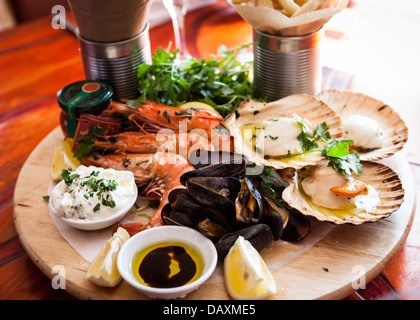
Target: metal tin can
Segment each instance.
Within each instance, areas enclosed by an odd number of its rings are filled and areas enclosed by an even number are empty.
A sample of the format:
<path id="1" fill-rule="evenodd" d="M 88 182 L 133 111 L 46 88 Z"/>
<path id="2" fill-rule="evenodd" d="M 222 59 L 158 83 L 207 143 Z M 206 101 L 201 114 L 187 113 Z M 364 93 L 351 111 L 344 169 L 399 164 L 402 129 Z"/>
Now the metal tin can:
<path id="1" fill-rule="evenodd" d="M 323 28 L 314 33 L 302 36 L 290 37 L 275 36 L 260 32 L 254 29 L 253 34 L 254 69 L 253 74 L 253 93 L 255 97 L 265 99 L 268 101 L 274 101 L 292 94 L 304 93 L 311 94 L 315 94 L 320 91 L 322 70 L 320 58 L 320 47 L 323 34 Z"/>
<path id="2" fill-rule="evenodd" d="M 78 34 L 79 45 L 85 74 L 86 78 L 105 81 L 111 85 L 114 91 L 113 99 L 117 100 L 126 99 L 136 99 L 139 95 L 138 88 L 137 69 L 139 64 L 151 64 L 151 52 L 149 36 L 149 25 L 138 35 L 130 39 L 116 42 L 95 42 L 84 39 Z"/>
<path id="3" fill-rule="evenodd" d="M 105 82 L 94 80 L 85 80 L 69 84 L 57 92 L 57 100 L 62 110 L 60 116 L 60 124 L 63 131 L 67 136 L 73 138 L 77 127 L 77 119 L 83 114 L 88 113 L 86 114 L 98 115 L 109 106 L 109 102 L 113 95 L 113 90 L 111 86 Z"/>

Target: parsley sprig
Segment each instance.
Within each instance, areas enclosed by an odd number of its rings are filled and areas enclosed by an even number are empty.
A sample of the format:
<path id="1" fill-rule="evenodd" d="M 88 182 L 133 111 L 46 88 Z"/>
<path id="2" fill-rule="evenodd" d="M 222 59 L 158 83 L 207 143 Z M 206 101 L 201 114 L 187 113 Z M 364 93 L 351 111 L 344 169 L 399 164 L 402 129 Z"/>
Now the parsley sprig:
<path id="1" fill-rule="evenodd" d="M 308 151 L 315 150 L 319 148 L 317 141 L 321 140 L 325 142 L 331 139 L 329 131 L 328 132 L 329 127 L 326 122 L 317 125 L 316 129 L 313 131 L 308 125 L 301 117 L 294 113 L 292 116 L 297 122 L 301 128 L 301 132 L 297 138 L 302 146 L 303 150 Z"/>
<path id="2" fill-rule="evenodd" d="M 78 144 L 74 154 L 75 157 L 80 160 L 83 158 L 95 153 L 97 151 L 94 146 L 94 143 L 95 139 L 96 139 L 104 134 L 105 130 L 103 127 L 99 126 L 90 126 L 88 132 L 88 134 L 77 139 L 78 143 Z"/>
<path id="3" fill-rule="evenodd" d="M 353 145 L 353 141 L 349 139 L 336 140 L 336 139 L 331 140 L 331 136 L 328 130 L 329 126 L 324 122 L 318 125 L 314 131 L 309 127 L 303 119 L 296 114 L 292 114 L 293 117 L 301 127 L 302 131 L 298 136 L 298 140 L 301 144 L 305 152 L 317 151 L 321 151 L 321 155 L 329 160 L 328 165 L 333 167 L 338 173 L 345 175 L 354 172 L 358 174 L 362 173 L 362 165 L 360 162 L 360 158 L 358 154 L 355 150 L 348 150 Z M 323 141 L 327 143 L 323 149 L 320 149 L 317 141 Z"/>
<path id="4" fill-rule="evenodd" d="M 353 145 L 353 141 L 349 139 L 343 139 L 339 140 L 333 139 L 322 149 L 321 155 L 325 157 L 329 160 L 328 165 L 333 167 L 336 171 L 344 175 L 353 173 L 359 174 L 363 172 L 362 165 L 360 162 L 360 158 L 358 154 L 355 150 L 348 150 Z"/>

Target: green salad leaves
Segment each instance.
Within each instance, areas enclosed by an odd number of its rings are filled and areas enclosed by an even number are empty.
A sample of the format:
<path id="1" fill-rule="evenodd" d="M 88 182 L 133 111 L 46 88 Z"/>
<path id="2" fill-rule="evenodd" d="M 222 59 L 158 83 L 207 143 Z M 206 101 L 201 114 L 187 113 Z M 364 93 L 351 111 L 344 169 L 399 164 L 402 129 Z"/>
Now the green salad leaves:
<path id="1" fill-rule="evenodd" d="M 177 106 L 188 101 L 198 101 L 212 105 L 223 117 L 230 113 L 246 98 L 251 98 L 252 89 L 249 77 L 250 62 L 239 60 L 238 52 L 244 51 L 250 45 L 245 45 L 232 50 L 220 48 L 217 57 L 211 56 L 208 60 L 204 59 L 198 60 L 194 58 L 181 62 L 177 60 L 177 50 L 169 52 L 159 47 L 153 55 L 152 64 L 139 64 L 137 73 L 140 97 L 135 101 L 130 102 L 132 106 L 139 105 L 147 100 L 151 100 L 172 106 Z"/>

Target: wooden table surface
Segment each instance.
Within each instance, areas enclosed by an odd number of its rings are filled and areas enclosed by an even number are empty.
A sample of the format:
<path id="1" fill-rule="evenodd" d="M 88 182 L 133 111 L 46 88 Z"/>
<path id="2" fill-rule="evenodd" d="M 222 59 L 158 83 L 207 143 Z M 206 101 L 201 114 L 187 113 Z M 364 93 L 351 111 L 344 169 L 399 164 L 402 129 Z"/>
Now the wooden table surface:
<path id="1" fill-rule="evenodd" d="M 76 38 L 69 31 L 52 29 L 49 16 L 35 21 L 29 22 L 0 33 L 0 214 L 0 300 L 17 299 L 31 300 L 46 299 L 76 299 L 65 291 L 53 289 L 50 281 L 32 262 L 21 245 L 13 221 L 13 197 L 16 181 L 21 168 L 31 152 L 46 135 L 58 126 L 60 109 L 56 100 L 56 92 L 69 83 L 84 79 L 84 75 Z M 252 41 L 252 30 L 224 0 L 191 12 L 187 15 L 188 42 L 190 53 L 197 57 L 208 57 L 210 53 L 215 53 L 221 44 L 231 47 Z M 378 299 L 391 295 L 398 294 L 398 298 L 420 299 L 420 219 L 415 218 L 411 231 L 405 243 L 390 264 L 370 283 L 347 298 L 348 300 Z M 323 88 L 351 88 L 353 75 L 324 67 Z M 156 26 L 150 30 L 152 52 L 159 46 L 166 48 L 171 40 L 173 43 L 172 27 L 169 22 Z M 415 147 L 407 151 L 417 188 L 420 186 L 420 155 Z M 326 29 L 326 36 L 338 40 L 336 32 Z"/>

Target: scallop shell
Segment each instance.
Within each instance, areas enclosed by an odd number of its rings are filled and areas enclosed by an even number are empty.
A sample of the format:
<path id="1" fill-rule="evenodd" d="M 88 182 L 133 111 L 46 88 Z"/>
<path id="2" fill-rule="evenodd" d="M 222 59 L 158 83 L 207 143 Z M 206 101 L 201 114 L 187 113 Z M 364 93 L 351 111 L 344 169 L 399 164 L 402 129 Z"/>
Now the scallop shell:
<path id="1" fill-rule="evenodd" d="M 359 225 L 366 222 L 372 222 L 389 216 L 399 208 L 403 202 L 405 193 L 401 181 L 396 173 L 390 168 L 380 163 L 365 161 L 361 161 L 363 168 L 363 173 L 353 176 L 357 179 L 364 182 L 377 190 L 379 195 L 380 203 L 368 212 L 352 210 L 351 212 L 338 209 L 322 210 L 311 202 L 308 197 L 305 197 L 303 191 L 298 183 L 298 176 L 301 171 L 313 169 L 315 166 L 307 167 L 300 170 L 300 171 L 287 169 L 279 172 L 283 179 L 290 184 L 283 192 L 282 197 L 285 202 L 305 215 L 312 216 L 321 221 L 327 221 L 338 225 L 348 223 L 348 224 Z M 327 166 L 327 161 L 323 160 L 317 166 Z M 355 215 L 348 215 L 350 213 Z"/>
<path id="2" fill-rule="evenodd" d="M 356 114 L 372 118 L 378 122 L 384 133 L 384 143 L 382 147 L 365 153 L 359 152 L 360 160 L 369 160 L 374 161 L 389 157 L 402 150 L 408 139 L 408 128 L 397 112 L 393 110 L 390 106 L 381 101 L 363 94 L 349 91 L 328 90 L 320 93 L 316 97 L 323 101 L 336 111 L 339 116 L 343 117 Z"/>
<path id="3" fill-rule="evenodd" d="M 222 123 L 230 132 L 234 139 L 235 152 L 245 155 L 249 161 L 261 166 L 270 166 L 279 169 L 290 167 L 295 168 L 301 168 L 307 165 L 313 165 L 319 162 L 323 158 L 319 151 L 310 152 L 302 156 L 290 156 L 265 159 L 263 155 L 257 153 L 249 144 L 245 143 L 241 128 L 252 123 L 258 123 L 270 119 L 282 117 L 290 117 L 294 113 L 309 121 L 314 129 L 319 124 L 326 122 L 329 126 L 329 130 L 332 139 L 341 139 L 344 135 L 340 116 L 326 104 L 313 96 L 305 94 L 295 94 L 273 102 L 265 103 L 255 101 L 248 99 L 242 102 L 240 106 L 232 113 L 226 117 Z M 318 144 L 322 147 L 322 143 Z"/>

